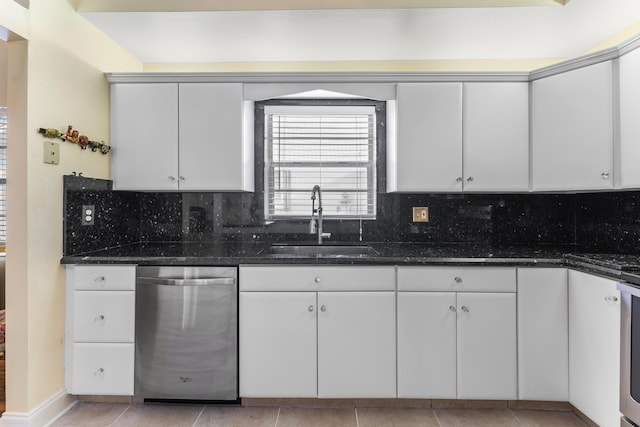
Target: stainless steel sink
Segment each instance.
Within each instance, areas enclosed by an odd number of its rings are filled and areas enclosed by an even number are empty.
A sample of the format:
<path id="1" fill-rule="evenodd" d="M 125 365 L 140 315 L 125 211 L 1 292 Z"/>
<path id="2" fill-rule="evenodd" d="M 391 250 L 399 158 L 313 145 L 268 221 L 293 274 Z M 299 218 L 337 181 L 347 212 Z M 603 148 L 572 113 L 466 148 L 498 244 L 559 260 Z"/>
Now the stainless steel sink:
<path id="1" fill-rule="evenodd" d="M 380 254 L 368 245 L 337 245 L 333 244 L 325 245 L 310 244 L 308 245 L 304 244 L 300 245 L 275 244 L 264 250 L 262 254 L 276 256 L 303 257 L 365 257 L 378 255 Z"/>

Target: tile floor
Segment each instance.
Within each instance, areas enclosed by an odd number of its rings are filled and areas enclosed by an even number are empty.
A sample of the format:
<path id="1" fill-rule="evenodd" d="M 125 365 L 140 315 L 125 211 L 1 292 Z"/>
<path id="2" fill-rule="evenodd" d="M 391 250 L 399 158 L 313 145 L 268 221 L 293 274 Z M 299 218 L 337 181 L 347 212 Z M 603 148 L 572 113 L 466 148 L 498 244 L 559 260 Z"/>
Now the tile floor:
<path id="1" fill-rule="evenodd" d="M 341 427 L 452 427 L 456 426 L 477 427 L 525 426 L 530 427 L 583 427 L 588 426 L 572 412 L 527 410 L 505 408 L 491 409 L 369 408 L 333 408 L 327 409 L 283 407 L 250 407 L 183 405 L 149 405 L 121 403 L 95 403 L 79 402 L 70 411 L 50 425 L 56 427 L 69 426 L 96 427 L 109 426 L 198 427 L 202 426 L 273 427 L 318 427 L 322 426 Z"/>

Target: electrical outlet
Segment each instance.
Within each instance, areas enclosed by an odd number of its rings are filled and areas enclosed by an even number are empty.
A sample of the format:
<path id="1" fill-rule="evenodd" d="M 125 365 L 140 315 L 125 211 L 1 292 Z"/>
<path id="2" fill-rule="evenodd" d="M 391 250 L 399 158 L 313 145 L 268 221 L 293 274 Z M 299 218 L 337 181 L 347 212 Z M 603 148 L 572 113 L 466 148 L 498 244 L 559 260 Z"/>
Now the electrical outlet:
<path id="1" fill-rule="evenodd" d="M 90 226 L 94 225 L 95 215 L 95 205 L 83 205 L 82 208 L 82 225 L 85 226 Z"/>
<path id="2" fill-rule="evenodd" d="M 428 207 L 413 207 L 413 222 L 429 222 L 429 218 Z"/>

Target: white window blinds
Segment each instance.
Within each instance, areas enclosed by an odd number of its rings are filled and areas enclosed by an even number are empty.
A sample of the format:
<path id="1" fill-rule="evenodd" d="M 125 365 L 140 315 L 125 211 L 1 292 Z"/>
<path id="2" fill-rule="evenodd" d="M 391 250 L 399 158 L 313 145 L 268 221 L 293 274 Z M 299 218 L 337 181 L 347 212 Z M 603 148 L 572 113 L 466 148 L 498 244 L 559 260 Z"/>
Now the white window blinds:
<path id="1" fill-rule="evenodd" d="M 7 107 L 0 107 L 0 243 L 6 243 L 6 174 L 7 156 L 6 158 L 7 150 Z"/>
<path id="2" fill-rule="evenodd" d="M 290 218 L 308 218 L 311 214 L 311 192 L 314 185 L 319 185 L 322 192 L 323 214 L 325 218 L 375 219 L 376 206 L 376 163 L 375 106 L 287 106 L 265 106 L 265 207 L 267 219 Z"/>

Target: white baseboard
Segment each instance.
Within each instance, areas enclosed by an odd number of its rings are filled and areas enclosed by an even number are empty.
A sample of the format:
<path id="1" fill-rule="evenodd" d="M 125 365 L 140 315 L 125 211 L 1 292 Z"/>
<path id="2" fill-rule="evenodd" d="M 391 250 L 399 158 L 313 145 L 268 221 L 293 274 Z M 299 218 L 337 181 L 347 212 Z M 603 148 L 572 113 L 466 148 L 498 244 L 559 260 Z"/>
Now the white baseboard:
<path id="1" fill-rule="evenodd" d="M 68 394 L 65 388 L 52 396 L 30 412 L 4 412 L 0 419 L 0 427 L 43 427 L 50 424 L 61 416 L 77 403 L 76 397 Z"/>

